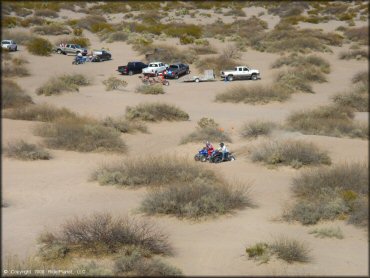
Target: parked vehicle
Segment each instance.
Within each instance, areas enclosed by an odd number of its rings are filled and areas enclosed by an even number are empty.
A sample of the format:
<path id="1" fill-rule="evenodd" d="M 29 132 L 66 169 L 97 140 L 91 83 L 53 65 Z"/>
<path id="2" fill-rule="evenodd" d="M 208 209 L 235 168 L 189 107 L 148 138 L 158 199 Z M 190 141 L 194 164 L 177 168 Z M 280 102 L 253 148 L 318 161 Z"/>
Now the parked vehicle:
<path id="1" fill-rule="evenodd" d="M 198 152 L 199 153 L 194 156 L 194 160 L 197 161 L 205 162 L 209 159 L 208 154 L 208 152 L 206 148 L 204 147 L 203 149 Z"/>
<path id="2" fill-rule="evenodd" d="M 148 67 L 148 65 L 142 62 L 138 62 L 134 61 L 136 62 L 130 62 L 125 66 L 119 66 L 117 70 L 119 72 L 122 74 L 126 74 L 131 76 L 132 75 L 138 73 L 142 73 L 142 69 Z"/>
<path id="3" fill-rule="evenodd" d="M 145 75 L 147 75 L 158 76 L 160 72 L 161 73 L 165 71 L 167 68 L 169 66 L 161 62 L 152 62 L 150 63 L 149 63 L 148 67 L 142 69 L 142 73 Z"/>
<path id="4" fill-rule="evenodd" d="M 218 163 L 227 161 L 231 161 L 236 160 L 235 156 L 230 152 L 226 154 L 224 160 L 222 160 L 222 152 L 215 150 L 211 155 L 209 159 L 209 162 L 212 163 Z"/>
<path id="5" fill-rule="evenodd" d="M 17 51 L 17 44 L 12 40 L 2 40 L 1 43 L 1 47 L 4 49 L 6 49 L 10 51 Z"/>
<path id="6" fill-rule="evenodd" d="M 187 74 L 191 73 L 190 72 L 189 66 L 186 64 L 176 63 L 178 64 L 171 64 L 168 68 L 168 69 L 164 71 L 164 74 L 165 78 L 173 78 L 178 79 L 180 75 L 181 76 Z"/>
<path id="7" fill-rule="evenodd" d="M 232 81 L 238 79 L 250 79 L 255 80 L 260 79 L 260 74 L 259 70 L 253 69 L 247 66 L 238 66 L 231 70 L 225 70 L 221 71 L 221 78 L 225 79 L 225 77 L 228 81 Z"/>
<path id="8" fill-rule="evenodd" d="M 84 56 L 87 55 L 87 50 L 86 48 L 82 48 L 80 45 L 76 44 L 69 44 L 63 45 L 64 44 L 60 45 L 56 48 L 56 52 L 59 54 L 67 54 L 69 53 L 77 55 L 79 53 L 80 53 Z"/>
<path id="9" fill-rule="evenodd" d="M 199 76 L 195 76 L 189 77 L 184 80 L 184 82 L 197 82 L 214 81 L 216 80 L 215 75 L 213 70 L 205 70 L 204 73 L 204 75 Z"/>
<path id="10" fill-rule="evenodd" d="M 94 62 L 98 62 L 110 60 L 112 59 L 112 57 L 111 53 L 105 50 L 95 50 L 97 51 L 93 51 L 93 56 L 91 61 Z"/>

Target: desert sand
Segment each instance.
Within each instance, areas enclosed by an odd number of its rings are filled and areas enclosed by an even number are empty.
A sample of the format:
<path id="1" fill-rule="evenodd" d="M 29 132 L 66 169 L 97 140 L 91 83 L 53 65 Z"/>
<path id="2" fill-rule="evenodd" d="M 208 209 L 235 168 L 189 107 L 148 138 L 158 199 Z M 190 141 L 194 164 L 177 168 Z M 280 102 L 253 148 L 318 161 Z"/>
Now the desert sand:
<path id="1" fill-rule="evenodd" d="M 338 53 L 349 46 L 332 47 L 333 53 L 318 53 L 329 61 L 332 69 L 328 77 L 328 82 L 314 85 L 315 94 L 295 93 L 290 100 L 262 105 L 219 103 L 214 102 L 215 95 L 236 84 L 232 82 L 183 83 L 179 80 L 171 80 L 165 95 L 143 95 L 133 92 L 140 83 L 138 76 L 120 76 L 115 69 L 129 61 L 144 59 L 123 42 L 103 43 L 92 33 L 84 31 L 95 50 L 105 46 L 112 52 L 113 60 L 100 63 L 89 63 L 77 66 L 71 64 L 73 57 L 54 54 L 49 57 L 40 57 L 29 54 L 25 47 L 20 46 L 20 51 L 11 54 L 29 59 L 30 77 L 16 78 L 17 83 L 38 103 L 48 103 L 99 119 L 109 116 L 124 115 L 126 107 L 145 101 L 164 101 L 178 106 L 190 115 L 190 120 L 183 122 L 165 122 L 148 124 L 150 134 L 121 135 L 129 147 L 127 156 L 137 154 L 160 153 L 175 153 L 192 157 L 202 145 L 191 143 L 179 146 L 180 139 L 196 127 L 198 119 L 210 116 L 232 135 L 233 142 L 227 146 L 233 151 L 256 145 L 264 139 L 245 141 L 238 136 L 238 129 L 244 123 L 256 119 L 267 120 L 282 123 L 291 112 L 330 103 L 333 95 L 349 87 L 354 74 L 368 67 L 367 61 L 339 60 Z M 290 188 L 292 179 L 301 171 L 288 167 L 269 169 L 264 165 L 251 162 L 249 158 L 236 152 L 237 161 L 208 166 L 221 173 L 228 179 L 251 185 L 252 197 L 258 206 L 204 221 L 196 222 L 164 216 L 148 217 L 165 231 L 175 249 L 175 255 L 165 260 L 181 269 L 185 275 L 368 275 L 368 232 L 339 220 L 331 223 L 340 227 L 345 235 L 345 239 L 319 239 L 308 233 L 311 227 L 279 221 L 282 211 L 292 200 Z M 33 254 L 37 249 L 36 238 L 44 229 L 55 229 L 67 219 L 96 212 L 106 211 L 116 215 L 133 215 L 137 217 L 146 217 L 136 211 L 147 189 L 120 189 L 113 186 L 101 186 L 96 182 L 88 181 L 91 173 L 100 163 L 119 160 L 123 155 L 103 153 L 83 153 L 50 149 L 53 159 L 46 161 L 21 161 L 2 156 L 2 197 L 10 205 L 2 210 L 2 254 L 16 254 L 22 257 Z M 311 249 L 314 260 L 306 264 L 289 264 L 276 260 L 260 266 L 247 258 L 244 247 L 255 242 L 269 240 L 279 235 L 286 235 L 307 242 Z M 329 152 L 334 165 L 341 162 L 368 161 L 368 140 L 340 138 L 281 132 L 274 134 L 274 138 L 287 137 L 312 142 Z M 37 96 L 35 90 L 53 76 L 72 72 L 85 74 L 93 79 L 92 85 L 80 88 L 79 93 L 64 93 L 58 96 Z M 240 64 L 247 64 L 261 71 L 262 80 L 255 81 L 263 85 L 271 83 L 277 71 L 270 66 L 281 55 L 261 52 L 248 49 L 240 60 Z M 2 119 L 2 135 L 3 145 L 16 139 L 22 139 L 34 143 L 41 142 L 41 138 L 33 135 L 32 129 L 40 123 L 18 120 Z M 116 76 L 127 81 L 129 86 L 120 91 L 105 91 L 102 81 L 111 76 Z M 336 22 L 330 22 L 319 26 L 329 32 L 339 26 Z M 271 29 L 277 22 L 276 18 L 267 14 L 261 17 L 268 22 Z M 224 43 L 210 38 L 210 44 L 222 50 L 229 42 Z M 62 10 L 61 14 L 70 18 L 81 17 L 78 13 Z M 368 113 L 357 113 L 356 118 L 368 122 Z M 261 8 L 251 11 L 245 10 L 248 17 L 259 12 Z M 237 81 L 247 86 L 252 86 L 254 81 Z M 174 39 L 167 39 L 166 44 L 180 44 Z M 45 36 L 55 42 L 59 36 Z M 198 71 L 191 65 L 192 75 Z M 195 19 L 186 18 L 187 23 Z M 315 27 L 307 23 L 304 27 Z M 358 22 L 364 26 L 368 22 Z M 320 222 L 316 227 L 326 224 Z"/>

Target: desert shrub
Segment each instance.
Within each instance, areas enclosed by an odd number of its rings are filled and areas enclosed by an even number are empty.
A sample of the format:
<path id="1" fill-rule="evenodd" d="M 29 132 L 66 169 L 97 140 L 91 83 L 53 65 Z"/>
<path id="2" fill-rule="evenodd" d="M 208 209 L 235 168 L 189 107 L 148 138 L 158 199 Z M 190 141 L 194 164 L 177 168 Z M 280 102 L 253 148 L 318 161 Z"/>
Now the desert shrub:
<path id="1" fill-rule="evenodd" d="M 298 168 L 304 165 L 331 164 L 330 158 L 326 152 L 321 150 L 312 143 L 302 142 L 304 141 L 285 140 L 287 141 L 275 141 L 264 143 L 252 150 L 251 157 L 252 161 L 262 161 L 268 164 L 277 164 L 290 165 L 295 168 Z"/>
<path id="2" fill-rule="evenodd" d="M 58 233 L 48 232 L 41 234 L 38 240 L 41 245 L 40 251 L 44 252 L 58 246 L 63 246 L 65 250 L 64 254 L 59 254 L 59 256 L 67 256 L 76 253 L 80 253 L 88 255 L 107 254 L 117 253 L 126 246 L 135 246 L 141 248 L 151 254 L 169 254 L 173 251 L 167 240 L 167 236 L 161 232 L 151 223 L 146 221 L 125 217 L 114 217 L 107 213 L 96 213 L 88 217 L 82 218 L 76 217 L 65 222 Z"/>
<path id="3" fill-rule="evenodd" d="M 159 84 L 154 84 L 156 85 L 140 85 L 136 88 L 135 92 L 143 94 L 151 94 L 153 95 L 164 94 L 165 92 L 163 88 L 163 85 Z"/>
<path id="4" fill-rule="evenodd" d="M 225 16 L 232 16 L 245 17 L 246 15 L 244 11 L 240 9 L 232 9 L 224 13 Z"/>
<path id="5" fill-rule="evenodd" d="M 116 77 L 112 76 L 107 79 L 103 81 L 104 86 L 105 84 L 106 90 L 107 91 L 115 90 L 126 87 L 127 86 L 127 82 L 124 80 L 119 79 Z"/>
<path id="6" fill-rule="evenodd" d="M 361 43 L 362 44 L 367 45 L 369 40 L 368 37 L 369 37 L 369 33 L 368 26 L 362 26 L 364 27 L 349 28 L 344 31 L 344 35 L 351 41 L 356 41 Z"/>
<path id="7" fill-rule="evenodd" d="M 286 123 L 287 129 L 297 130 L 305 134 L 314 134 L 338 137 L 344 136 L 364 138 L 367 138 L 368 134 L 367 135 L 368 130 L 366 126 L 353 121 L 354 116 L 352 110 L 347 107 L 342 107 L 335 105 L 331 105 L 327 106 L 323 106 L 310 110 L 294 112 L 288 116 Z"/>
<path id="8" fill-rule="evenodd" d="M 83 29 L 79 28 L 73 28 L 73 34 L 74 36 L 78 36 L 79 37 L 83 35 Z"/>
<path id="9" fill-rule="evenodd" d="M 353 77 L 351 81 L 353 82 L 351 83 L 357 83 L 362 82 L 360 83 L 368 84 L 369 82 L 368 71 L 361 71 L 357 73 L 353 76 Z"/>
<path id="10" fill-rule="evenodd" d="M 90 31 L 93 31 L 93 27 L 95 26 L 95 28 L 99 27 L 99 23 L 106 23 L 106 19 L 102 16 L 98 15 L 89 15 L 75 22 L 75 27 L 86 29 Z M 95 31 L 97 31 L 96 29 Z"/>
<path id="11" fill-rule="evenodd" d="M 196 45 L 191 47 L 190 50 L 194 52 L 198 55 L 211 54 L 217 54 L 217 50 L 212 46 L 208 46 Z"/>
<path id="12" fill-rule="evenodd" d="M 171 37 L 179 37 L 179 38 L 185 34 L 186 34 L 195 38 L 200 38 L 202 34 L 202 28 L 199 26 L 192 24 L 185 24 L 181 23 L 183 24 L 171 24 L 167 25 L 165 29 L 163 30 L 165 34 Z"/>
<path id="13" fill-rule="evenodd" d="M 32 14 L 33 12 L 32 10 L 24 8 L 19 8 L 21 9 L 18 9 L 15 11 L 17 16 L 24 17 L 25 17 Z"/>
<path id="14" fill-rule="evenodd" d="M 142 46 L 140 50 L 138 51 L 142 54 L 145 54 L 145 57 L 148 62 L 153 61 L 162 61 L 166 63 L 174 63 L 180 61 L 184 63 L 190 63 L 194 62 L 195 58 L 196 58 L 193 52 L 186 52 L 179 49 L 173 46 L 161 45 L 151 45 L 151 44 L 145 47 Z"/>
<path id="15" fill-rule="evenodd" d="M 279 86 L 264 86 L 258 85 L 246 87 L 239 85 L 228 89 L 224 92 L 217 95 L 216 96 L 215 100 L 219 102 L 229 102 L 236 103 L 241 102 L 254 104 L 258 104 L 258 103 L 262 104 L 267 103 L 273 101 L 282 101 L 287 100 L 290 96 L 290 92 L 287 90 Z"/>
<path id="16" fill-rule="evenodd" d="M 65 108 L 58 108 L 48 104 L 35 104 L 33 105 L 23 105 L 17 106 L 19 105 L 10 106 L 15 108 L 15 109 L 4 111 L 3 116 L 5 118 L 20 120 L 37 121 L 48 122 L 52 122 L 60 118 L 78 118 L 77 114 L 76 114 Z M 26 104 L 28 103 L 23 103 Z"/>
<path id="17" fill-rule="evenodd" d="M 44 141 L 47 147 L 55 149 L 69 150 L 83 152 L 103 151 L 112 152 L 125 152 L 127 148 L 125 143 L 120 137 L 120 132 L 113 128 L 103 126 L 94 122 L 81 119 L 79 120 L 68 118 L 54 120 L 54 123 L 42 124 L 36 128 L 35 133 L 40 136 L 45 138 Z"/>
<path id="18" fill-rule="evenodd" d="M 293 185 L 292 190 L 298 201 L 293 206 L 284 213 L 283 217 L 287 220 L 296 220 L 306 225 L 316 223 L 321 219 L 328 219 L 330 220 L 340 218 L 349 215 L 351 220 L 358 215 L 361 215 L 359 223 L 367 223 L 364 217 L 364 206 L 367 206 L 368 184 L 369 184 L 368 177 L 367 165 L 360 163 L 356 163 L 346 164 L 339 164 L 329 168 L 321 168 L 308 170 L 304 172 L 299 176 L 293 179 Z M 362 201 L 362 206 L 357 205 Z"/>
<path id="19" fill-rule="evenodd" d="M 302 68 L 312 66 L 318 67 L 322 72 L 327 74 L 330 73 L 330 64 L 324 59 L 318 56 L 314 55 L 305 56 L 301 55 L 296 55 L 298 54 L 294 53 L 287 56 L 285 56 L 278 59 L 272 64 L 272 68 L 279 68 L 285 65 L 288 66 L 296 68 Z"/>
<path id="20" fill-rule="evenodd" d="M 296 2 L 291 4 L 285 3 L 287 2 L 282 2 L 281 5 L 275 5 L 268 8 L 268 13 L 282 17 L 287 17 L 296 15 L 300 15 L 304 10 L 309 8 L 309 4 L 308 3 L 300 2 Z"/>
<path id="21" fill-rule="evenodd" d="M 270 245 L 273 253 L 275 253 L 277 257 L 289 263 L 296 262 L 309 262 L 311 259 L 309 255 L 309 250 L 305 244 L 297 240 L 284 237 L 282 237 L 275 239 L 274 242 Z"/>
<path id="22" fill-rule="evenodd" d="M 78 37 L 74 36 L 76 37 L 64 37 L 58 40 L 56 40 L 58 41 L 54 44 L 59 45 L 62 43 L 66 44 L 68 43 L 73 44 L 77 44 L 81 46 L 82 47 L 89 47 L 91 44 L 89 39 L 85 37 Z"/>
<path id="23" fill-rule="evenodd" d="M 35 26 L 39 25 L 43 25 L 47 24 L 47 20 L 44 19 L 44 18 L 37 16 L 34 16 L 26 18 L 20 22 L 20 25 L 23 27 Z"/>
<path id="24" fill-rule="evenodd" d="M 13 28 L 17 26 L 18 25 L 18 21 L 16 17 L 10 16 L 4 16 L 1 20 L 1 25 L 5 27 L 6 28 Z"/>
<path id="25" fill-rule="evenodd" d="M 189 115 L 176 106 L 164 103 L 156 102 L 158 103 L 142 103 L 137 105 L 133 107 L 129 106 L 126 109 L 126 118 L 130 120 L 138 120 L 149 121 L 153 122 L 166 120 L 167 121 L 185 121 L 189 119 Z"/>
<path id="26" fill-rule="evenodd" d="M 361 81 L 359 81 L 346 92 L 335 95 L 333 98 L 334 103 L 338 105 L 338 106 L 345 107 L 352 109 L 355 111 L 362 112 L 368 112 L 369 107 L 368 86 L 368 82 L 364 83 Z"/>
<path id="27" fill-rule="evenodd" d="M 99 22 L 92 24 L 90 30 L 91 32 L 96 33 L 104 31 L 105 32 L 110 32 L 114 31 L 114 29 L 112 25 L 106 22 Z"/>
<path id="28" fill-rule="evenodd" d="M 33 103 L 32 98 L 28 95 L 20 88 L 18 84 L 13 81 L 7 79 L 3 79 L 2 81 L 1 88 L 2 88 L 1 93 L 1 97 L 2 109 L 9 108 L 22 107 L 28 104 L 29 104 Z M 3 117 L 5 116 L 3 113 Z"/>
<path id="29" fill-rule="evenodd" d="M 344 237 L 342 231 L 339 226 L 335 227 L 326 227 L 314 229 L 308 232 L 313 235 L 314 233 L 315 237 L 323 238 L 327 238 L 327 237 L 331 238 L 334 237 L 338 239 L 343 239 Z"/>
<path id="30" fill-rule="evenodd" d="M 186 136 L 181 140 L 181 144 L 185 144 L 191 142 L 198 142 L 213 141 L 226 142 L 230 142 L 232 141 L 230 135 L 221 128 L 220 128 L 218 123 L 217 123 L 211 118 L 204 118 L 206 117 L 202 118 L 197 122 L 198 126 L 197 126 L 195 131 Z"/>
<path id="31" fill-rule="evenodd" d="M 127 40 L 129 36 L 127 32 L 121 31 L 114 31 L 116 32 L 108 33 L 109 32 L 99 34 L 101 41 L 113 42 L 118 41 L 127 41 Z"/>
<path id="32" fill-rule="evenodd" d="M 202 179 L 203 178 L 212 181 L 216 180 L 216 176 L 211 172 L 204 168 L 201 168 L 188 160 L 178 157 L 161 155 L 163 156 L 152 156 L 146 156 L 127 159 L 121 162 L 108 165 L 104 165 L 99 168 L 92 174 L 91 179 L 98 181 L 101 185 L 114 184 L 112 185 L 127 186 L 154 185 L 166 184 L 174 182 L 182 182 L 186 183 L 198 178 Z"/>
<path id="33" fill-rule="evenodd" d="M 52 18 L 56 18 L 59 17 L 58 13 L 56 11 L 48 9 L 39 9 L 35 10 L 35 16 L 46 17 Z"/>
<path id="34" fill-rule="evenodd" d="M 362 196 L 355 201 L 352 207 L 352 210 L 348 220 L 348 223 L 363 227 L 367 227 L 368 225 L 369 213 L 369 209 L 368 198 Z"/>
<path id="35" fill-rule="evenodd" d="M 79 91 L 79 87 L 81 86 L 85 86 L 89 85 L 90 82 L 86 76 L 82 74 L 70 74 L 72 75 L 65 74 L 67 75 L 62 75 L 57 77 L 53 77 L 43 85 L 36 90 L 37 95 L 42 95 L 49 96 L 62 93 L 62 92 Z"/>
<path id="36" fill-rule="evenodd" d="M 114 128 L 123 133 L 134 133 L 137 131 L 144 132 L 142 133 L 146 133 L 148 132 L 147 127 L 145 124 L 139 121 L 130 121 L 125 118 L 126 117 L 121 117 L 115 118 L 107 117 L 102 121 L 102 125 Z"/>
<path id="37" fill-rule="evenodd" d="M 29 76 L 30 74 L 28 69 L 24 64 L 29 63 L 27 62 L 29 61 L 22 57 L 18 57 L 20 58 L 14 58 L 9 62 L 4 61 L 3 66 L 2 75 L 5 77 L 16 77 L 14 76 L 20 77 Z"/>
<path id="38" fill-rule="evenodd" d="M 38 37 L 34 38 L 33 38 L 28 42 L 27 47 L 28 51 L 32 54 L 40 56 L 50 56 L 53 50 L 53 46 L 49 40 L 41 38 L 36 38 Z"/>
<path id="39" fill-rule="evenodd" d="M 22 160 L 47 160 L 51 158 L 50 154 L 47 151 L 40 147 L 34 144 L 29 144 L 22 140 L 17 140 L 19 141 L 10 142 L 5 149 L 5 154 L 6 156 Z"/>
<path id="40" fill-rule="evenodd" d="M 179 38 L 180 44 L 184 45 L 189 44 L 190 44 L 194 43 L 195 39 L 194 37 L 186 35 L 183 35 Z"/>
<path id="41" fill-rule="evenodd" d="M 71 32 L 71 30 L 63 24 L 56 23 L 52 23 L 52 24 L 34 27 L 32 30 L 32 32 L 40 35 L 61 35 L 70 34 Z"/>
<path id="42" fill-rule="evenodd" d="M 368 59 L 368 51 L 364 50 L 352 50 L 348 51 L 343 51 L 339 53 L 339 59 L 346 59 L 344 60 L 354 59 L 358 60 L 363 59 Z"/>
<path id="43" fill-rule="evenodd" d="M 248 258 L 250 258 L 260 262 L 261 263 L 266 263 L 269 261 L 272 254 L 270 249 L 268 243 L 262 242 L 258 242 L 260 243 L 256 243 L 256 244 L 246 248 L 246 253 L 248 254 Z"/>
<path id="44" fill-rule="evenodd" d="M 259 136 L 263 135 L 265 136 L 270 135 L 273 129 L 276 128 L 276 124 L 272 122 L 256 120 L 245 124 L 243 126 L 241 129 L 240 134 L 243 138 L 256 138 Z"/>
<path id="45" fill-rule="evenodd" d="M 27 45 L 27 44 L 33 37 L 28 32 L 18 31 L 11 31 L 11 32 L 4 30 L 3 33 L 3 37 L 16 42 L 17 44 L 22 45 Z"/>
<path id="46" fill-rule="evenodd" d="M 234 188 L 224 182 L 197 178 L 185 184 L 181 183 L 173 183 L 170 185 L 154 188 L 149 191 L 141 206 L 141 210 L 148 214 L 166 214 L 173 215 L 180 218 L 191 218 L 195 219 L 213 215 L 217 215 L 224 214 L 236 209 L 240 209 L 252 205 L 245 187 Z"/>

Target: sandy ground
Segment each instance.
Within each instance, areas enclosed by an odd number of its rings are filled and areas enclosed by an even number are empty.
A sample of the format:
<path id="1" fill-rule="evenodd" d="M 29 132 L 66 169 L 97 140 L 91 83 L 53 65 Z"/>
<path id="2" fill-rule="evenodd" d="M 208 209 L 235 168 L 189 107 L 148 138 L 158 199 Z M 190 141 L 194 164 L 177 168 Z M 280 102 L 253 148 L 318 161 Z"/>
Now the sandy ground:
<path id="1" fill-rule="evenodd" d="M 238 84 L 252 86 L 256 83 L 251 81 L 197 83 L 184 83 L 172 80 L 164 95 L 156 96 L 141 95 L 134 92 L 135 87 L 141 83 L 137 76 L 119 76 L 116 71 L 117 67 L 131 60 L 143 59 L 125 43 L 101 43 L 95 35 L 86 32 L 92 43 L 92 48 L 108 47 L 113 55 L 113 60 L 101 63 L 89 63 L 77 66 L 72 65 L 73 56 L 53 55 L 45 58 L 31 55 L 23 48 L 13 55 L 28 58 L 31 76 L 17 79 L 18 83 L 28 92 L 37 103 L 49 103 L 97 118 L 123 115 L 127 106 L 149 101 L 163 101 L 177 105 L 190 114 L 190 120 L 185 122 L 166 122 L 148 125 L 151 134 L 121 135 L 129 147 L 129 155 L 137 154 L 170 152 L 192 157 L 202 145 L 198 144 L 179 145 L 181 138 L 193 130 L 201 117 L 212 117 L 227 131 L 231 132 L 233 143 L 228 146 L 232 151 L 258 144 L 263 139 L 247 142 L 238 137 L 238 128 L 244 123 L 255 119 L 269 120 L 282 123 L 292 111 L 307 109 L 330 103 L 333 95 L 348 88 L 353 75 L 359 71 L 367 69 L 367 61 L 339 60 L 338 53 L 349 46 L 333 47 L 333 53 L 319 55 L 325 57 L 331 64 L 331 72 L 328 76 L 328 82 L 314 85 L 315 94 L 296 94 L 287 102 L 258 105 L 219 103 L 213 101 L 216 94 Z M 368 275 L 368 247 L 367 232 L 341 221 L 319 224 L 314 227 L 339 225 L 345 236 L 344 240 L 330 239 L 319 239 L 308 233 L 311 227 L 279 221 L 282 211 L 292 200 L 290 191 L 291 179 L 301 171 L 286 167 L 269 169 L 262 165 L 253 163 L 244 155 L 240 155 L 235 162 L 208 166 L 224 175 L 228 179 L 251 185 L 252 196 L 258 207 L 239 211 L 233 214 L 201 222 L 182 221 L 172 217 L 149 217 L 167 232 L 176 252 L 175 256 L 165 259 L 189 275 Z M 120 160 L 120 155 L 101 153 L 84 153 L 50 150 L 54 158 L 49 161 L 26 162 L 2 157 L 3 188 L 3 198 L 10 206 L 2 209 L 2 250 L 3 254 L 16 254 L 23 257 L 36 251 L 36 237 L 45 229 L 57 229 L 59 224 L 72 217 L 103 211 L 118 215 L 127 214 L 144 217 L 136 212 L 146 190 L 119 189 L 112 186 L 101 186 L 88 180 L 90 175 L 101 163 Z M 269 241 L 280 235 L 284 235 L 302 240 L 310 246 L 314 260 L 307 264 L 289 264 L 279 261 L 274 261 L 260 266 L 245 257 L 245 247 L 260 241 Z M 313 142 L 322 148 L 328 150 L 334 164 L 348 161 L 368 161 L 368 141 L 364 140 L 321 136 L 309 136 L 296 133 L 275 133 L 274 138 L 287 137 Z M 34 91 L 52 76 L 73 72 L 84 73 L 92 78 L 92 85 L 80 88 L 80 93 L 65 93 L 59 96 L 46 97 L 36 95 Z M 280 55 L 247 50 L 241 58 L 241 64 L 247 64 L 262 71 L 262 79 L 259 84 L 270 84 L 278 70 L 271 70 L 271 65 Z M 34 136 L 32 130 L 39 123 L 2 119 L 3 131 L 3 144 L 21 138 L 34 143 L 41 142 L 41 138 Z M 128 87 L 121 91 L 105 92 L 102 81 L 112 75 L 128 81 Z M 211 39 L 211 44 L 222 50 L 226 45 Z M 368 113 L 358 113 L 357 117 L 363 121 L 368 121 Z M 73 19 L 74 13 L 63 9 L 63 15 Z M 246 11 L 248 16 L 261 10 Z M 328 23 L 328 30 L 338 27 Z M 273 18 L 269 23 L 269 27 L 276 23 Z M 271 16 L 265 15 L 262 19 L 267 20 Z M 49 37 L 55 41 L 58 37 Z M 175 43 L 171 39 L 166 43 Z"/>

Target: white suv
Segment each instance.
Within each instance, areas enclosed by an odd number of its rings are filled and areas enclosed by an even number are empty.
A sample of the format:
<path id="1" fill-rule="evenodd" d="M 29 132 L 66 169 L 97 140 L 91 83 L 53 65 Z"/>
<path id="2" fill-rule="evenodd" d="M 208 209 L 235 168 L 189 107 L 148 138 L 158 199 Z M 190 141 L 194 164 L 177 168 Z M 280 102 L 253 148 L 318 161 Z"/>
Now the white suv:
<path id="1" fill-rule="evenodd" d="M 8 49 L 10 51 L 17 51 L 17 45 L 14 41 L 10 40 L 2 40 L 1 43 L 1 47 L 5 49 Z"/>

